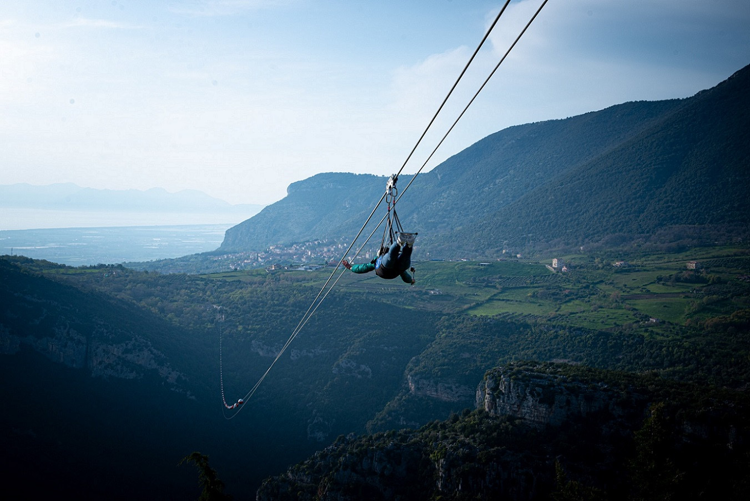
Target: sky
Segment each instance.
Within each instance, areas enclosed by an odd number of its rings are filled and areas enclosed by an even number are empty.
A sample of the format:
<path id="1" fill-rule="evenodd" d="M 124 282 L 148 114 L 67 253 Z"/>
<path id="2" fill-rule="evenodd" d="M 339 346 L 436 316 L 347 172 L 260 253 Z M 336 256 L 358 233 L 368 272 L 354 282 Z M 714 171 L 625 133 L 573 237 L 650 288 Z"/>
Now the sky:
<path id="1" fill-rule="evenodd" d="M 157 2 L 146 0 L 5 0 L 0 3 L 0 184 L 28 183 L 38 185 L 66 182 L 99 189 L 196 189 L 231 203 L 270 204 L 284 197 L 289 184 L 321 172 L 347 172 L 389 175 L 399 169 L 504 2 L 472 0 L 165 0 Z M 746 0 L 550 0 L 428 166 L 427 170 L 486 136 L 512 125 L 573 116 L 628 101 L 685 98 L 720 82 L 750 62 L 750 3 Z M 513 0 L 431 131 L 403 172 L 414 173 L 543 0 Z"/>

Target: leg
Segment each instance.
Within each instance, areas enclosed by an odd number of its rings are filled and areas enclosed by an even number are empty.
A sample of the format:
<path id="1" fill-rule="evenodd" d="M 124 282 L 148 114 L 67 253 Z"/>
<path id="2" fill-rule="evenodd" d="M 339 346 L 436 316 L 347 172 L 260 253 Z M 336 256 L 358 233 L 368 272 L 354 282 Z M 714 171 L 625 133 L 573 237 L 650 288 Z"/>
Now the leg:
<path id="1" fill-rule="evenodd" d="M 382 267 L 390 269 L 394 269 L 398 266 L 399 262 L 399 251 L 402 249 L 398 243 L 393 243 L 389 249 L 388 253 L 382 257 L 381 262 Z"/>
<path id="2" fill-rule="evenodd" d="M 409 269 L 410 265 L 410 258 L 412 253 L 413 247 L 408 245 L 403 248 L 403 250 L 398 257 L 397 266 L 399 271 L 404 271 Z"/>

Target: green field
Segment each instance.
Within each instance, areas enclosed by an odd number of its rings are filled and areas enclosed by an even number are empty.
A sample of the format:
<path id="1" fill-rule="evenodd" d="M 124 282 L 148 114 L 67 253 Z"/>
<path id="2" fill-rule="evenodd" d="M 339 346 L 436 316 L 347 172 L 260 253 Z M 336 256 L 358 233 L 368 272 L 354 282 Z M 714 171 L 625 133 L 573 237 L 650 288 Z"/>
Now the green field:
<path id="1" fill-rule="evenodd" d="M 488 262 L 456 261 L 415 261 L 417 285 L 406 285 L 399 279 L 384 281 L 374 274 L 360 275 L 339 271 L 334 274 L 337 291 L 371 297 L 376 294 L 380 301 L 418 309 L 448 313 L 464 312 L 476 317 L 500 315 L 597 330 L 609 330 L 626 326 L 650 332 L 666 332 L 673 326 L 682 326 L 691 321 L 703 322 L 711 318 L 750 308 L 750 250 L 738 247 L 698 248 L 678 254 L 642 254 L 609 256 L 576 254 L 564 258 L 569 267 L 569 273 L 554 273 L 547 267 L 552 259 L 537 262 L 512 259 Z M 276 282 L 300 287 L 303 294 L 313 297 L 331 275 L 333 267 L 323 267 L 314 271 L 300 271 L 291 266 L 287 269 L 225 272 L 205 276 L 215 280 L 243 282 L 248 285 Z M 87 268 L 65 268 L 53 272 L 76 274 L 92 272 Z M 686 269 L 689 261 L 698 261 L 701 265 L 697 272 Z M 626 261 L 626 266 L 613 266 L 616 261 Z"/>
<path id="2" fill-rule="evenodd" d="M 676 323 L 680 323 L 684 322 L 686 309 L 690 302 L 688 299 L 678 298 L 669 298 L 663 299 L 655 298 L 646 300 L 632 300 L 633 305 L 640 311 L 659 321 L 666 321 Z"/>
<path id="3" fill-rule="evenodd" d="M 473 315 L 495 315 L 503 313 L 511 313 L 525 315 L 543 316 L 554 312 L 554 305 L 550 304 L 535 302 L 526 302 L 495 300 L 490 300 L 466 310 Z"/>
<path id="4" fill-rule="evenodd" d="M 576 255 L 565 258 L 571 270 L 567 273 L 553 273 L 545 265 L 552 261 L 537 262 L 510 260 L 480 264 L 476 262 L 438 262 L 418 263 L 418 285 L 410 289 L 410 293 L 419 296 L 419 303 L 432 309 L 463 310 L 473 316 L 509 315 L 536 318 L 541 321 L 605 330 L 628 325 L 644 329 L 663 330 L 670 325 L 683 325 L 691 318 L 702 320 L 722 312 L 726 314 L 743 307 L 742 299 L 750 288 L 741 280 L 750 261 L 746 248 L 710 248 L 675 254 L 652 254 L 621 258 L 627 262 L 627 267 L 615 267 L 611 261 L 590 256 Z M 403 299 L 403 286 L 386 288 L 378 278 L 345 277 L 341 280 L 349 290 L 379 290 L 386 296 L 395 293 Z M 730 304 L 712 297 L 710 305 L 695 307 L 696 303 L 704 304 L 706 292 L 734 297 Z M 687 270 L 687 262 L 696 260 L 706 264 L 697 272 Z M 711 284 L 719 276 L 723 286 Z M 419 290 L 432 292 L 427 295 L 419 295 Z"/>

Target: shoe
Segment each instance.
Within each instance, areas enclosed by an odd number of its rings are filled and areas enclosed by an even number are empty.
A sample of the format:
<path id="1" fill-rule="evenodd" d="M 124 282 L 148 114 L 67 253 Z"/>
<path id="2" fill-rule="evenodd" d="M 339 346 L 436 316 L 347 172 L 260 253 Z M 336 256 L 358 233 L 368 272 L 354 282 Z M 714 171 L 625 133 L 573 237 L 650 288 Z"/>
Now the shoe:
<path id="1" fill-rule="evenodd" d="M 403 232 L 398 235 L 398 240 L 399 245 L 403 246 L 405 245 L 409 246 L 413 246 L 417 233 L 409 233 Z"/>

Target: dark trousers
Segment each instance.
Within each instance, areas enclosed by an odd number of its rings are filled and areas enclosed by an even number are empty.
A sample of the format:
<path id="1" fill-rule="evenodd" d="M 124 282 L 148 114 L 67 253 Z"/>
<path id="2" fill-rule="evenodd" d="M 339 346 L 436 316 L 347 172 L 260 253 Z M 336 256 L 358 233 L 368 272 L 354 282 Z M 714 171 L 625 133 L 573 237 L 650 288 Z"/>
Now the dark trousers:
<path id="1" fill-rule="evenodd" d="M 405 246 L 402 250 L 400 245 L 396 242 L 394 242 L 389 249 L 388 253 L 381 258 L 381 266 L 391 270 L 397 270 L 398 272 L 402 272 L 408 270 L 410 266 L 410 259 L 412 252 L 412 246 Z"/>

